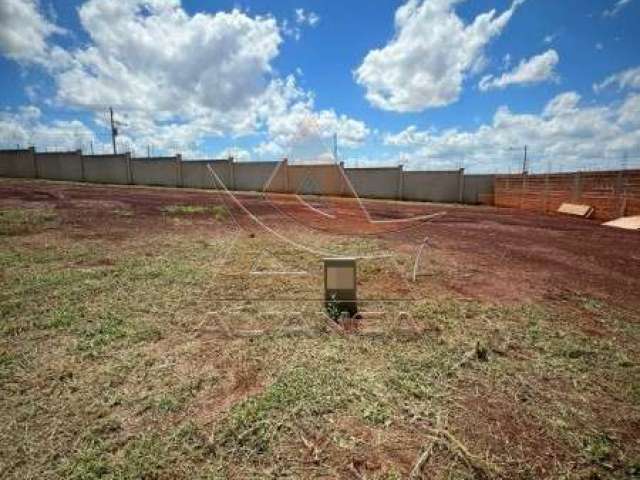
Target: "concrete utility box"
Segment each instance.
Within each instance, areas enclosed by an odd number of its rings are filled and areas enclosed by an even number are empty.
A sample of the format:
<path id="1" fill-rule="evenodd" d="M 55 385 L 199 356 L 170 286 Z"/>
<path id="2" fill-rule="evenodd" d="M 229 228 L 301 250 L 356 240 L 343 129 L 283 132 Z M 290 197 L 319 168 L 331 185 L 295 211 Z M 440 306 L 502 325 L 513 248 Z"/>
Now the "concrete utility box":
<path id="1" fill-rule="evenodd" d="M 338 313 L 347 312 L 353 317 L 357 312 L 357 300 L 356 277 L 357 271 L 355 258 L 328 258 L 324 260 L 324 271 L 325 305 L 328 310 L 334 310 L 337 306 Z"/>

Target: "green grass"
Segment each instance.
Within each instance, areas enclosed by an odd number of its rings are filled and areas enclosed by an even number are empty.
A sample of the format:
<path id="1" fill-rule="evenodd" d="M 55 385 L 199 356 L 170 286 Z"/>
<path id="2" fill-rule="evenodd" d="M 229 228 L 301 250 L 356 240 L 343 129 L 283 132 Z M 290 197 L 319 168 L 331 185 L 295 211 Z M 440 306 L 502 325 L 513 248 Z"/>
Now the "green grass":
<path id="1" fill-rule="evenodd" d="M 23 235 L 54 227 L 57 216 L 54 211 L 47 209 L 31 209 L 15 208 L 13 209 L 0 209 L 0 236 L 4 236 Z"/>
<path id="2" fill-rule="evenodd" d="M 161 435 L 157 433 L 144 434 L 132 439 L 117 455 L 113 452 L 119 450 L 118 445 L 112 442 L 102 440 L 94 434 L 82 439 L 81 446 L 73 456 L 61 462 L 57 470 L 61 477 L 71 479 L 120 479 L 135 480 L 143 478 L 164 478 L 166 470 L 181 471 L 186 478 L 216 478 L 216 466 L 212 465 L 205 471 L 194 474 L 188 469 L 194 465 L 182 464 L 186 455 L 194 460 L 204 461 L 212 452 L 206 439 L 191 423 L 186 423 Z"/>
<path id="3" fill-rule="evenodd" d="M 227 209 L 221 205 L 210 206 L 194 205 L 170 205 L 162 210 L 172 215 L 183 215 L 206 214 L 211 216 L 219 221 L 223 221 L 229 217 Z"/>

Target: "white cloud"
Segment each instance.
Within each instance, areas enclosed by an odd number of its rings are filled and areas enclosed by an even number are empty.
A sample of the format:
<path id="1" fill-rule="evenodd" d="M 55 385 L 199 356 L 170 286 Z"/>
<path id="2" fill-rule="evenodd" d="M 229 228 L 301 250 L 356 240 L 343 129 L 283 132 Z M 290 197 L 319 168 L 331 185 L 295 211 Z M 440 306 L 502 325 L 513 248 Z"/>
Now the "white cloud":
<path id="1" fill-rule="evenodd" d="M 411 125 L 404 130 L 396 134 L 386 134 L 384 137 L 384 143 L 388 145 L 399 146 L 409 146 L 426 145 L 432 139 L 433 135 L 438 132 L 434 129 L 423 131 L 419 130 L 415 125 Z"/>
<path id="2" fill-rule="evenodd" d="M 57 105 L 86 109 L 96 113 L 96 124 L 106 128 L 103 116 L 107 107 L 113 106 L 122 123 L 120 141 L 123 147 L 146 152 L 148 144 L 156 151 L 170 152 L 181 151 L 198 152 L 204 138 L 228 135 L 233 137 L 267 132 L 268 139 L 287 147 L 295 143 L 283 127 L 293 118 L 315 118 L 324 129 L 333 131 L 348 128 L 345 138 L 348 143 L 366 128 L 363 123 L 338 115 L 331 110 L 314 111 L 312 94 L 297 87 L 294 77 L 280 78 L 271 66 L 282 44 L 281 28 L 272 16 L 252 16 L 238 9 L 227 12 L 189 14 L 181 6 L 180 0 L 88 0 L 78 10 L 80 22 L 90 39 L 80 48 L 65 50 L 57 46 L 36 45 L 38 52 L 47 54 L 47 62 L 41 62 L 55 80 Z M 308 25 L 314 26 L 320 17 L 304 10 L 296 14 Z M 15 5 L 28 6 L 30 15 L 44 21 L 35 4 L 23 1 Z M 45 22 L 40 39 L 58 30 Z M 20 38 L 16 45 L 28 44 L 30 38 Z M 16 0 L 7 0 L 1 7 L 13 6 Z M 32 34 L 32 30 L 24 29 L 14 34 Z"/>
<path id="3" fill-rule="evenodd" d="M 596 50 L 601 51 L 604 49 L 604 45 L 600 42 L 597 42 L 595 45 Z"/>
<path id="4" fill-rule="evenodd" d="M 465 76 L 479 72 L 486 63 L 484 49 L 491 39 L 499 35 L 508 23 L 516 9 L 524 0 L 515 0 L 509 9 L 497 16 L 495 10 L 480 14 L 467 26 L 453 9 L 460 0 L 409 0 L 395 12 L 395 36 L 384 48 L 370 50 L 354 74 L 356 81 L 366 88 L 366 97 L 371 104 L 382 109 L 405 112 L 415 112 L 430 108 L 446 106 L 458 100 Z"/>
<path id="5" fill-rule="evenodd" d="M 297 8 L 295 11 L 295 20 L 297 24 L 301 25 L 305 24 L 313 27 L 320 21 L 319 15 L 312 11 L 306 11 L 302 8 Z"/>
<path id="6" fill-rule="evenodd" d="M 549 34 L 545 36 L 543 40 L 545 44 L 550 44 L 554 42 L 558 35 L 556 34 Z"/>
<path id="7" fill-rule="evenodd" d="M 253 150 L 258 158 L 265 159 L 270 159 L 281 158 L 285 156 L 285 152 L 283 148 L 274 142 L 272 141 L 265 141 L 253 148 Z"/>
<path id="8" fill-rule="evenodd" d="M 298 88 L 295 83 L 295 78 L 291 76 L 284 81 L 279 83 L 277 87 L 283 92 L 278 95 L 273 95 L 271 99 L 277 99 L 268 105 L 269 113 L 265 115 L 266 131 L 270 140 L 259 145 L 255 150 L 260 156 L 287 156 L 292 159 L 317 157 L 331 151 L 334 133 L 338 135 L 339 146 L 347 148 L 355 148 L 362 145 L 371 132 L 364 122 L 353 119 L 345 115 L 339 115 L 332 109 L 316 110 L 314 106 L 315 100 L 313 95 Z"/>
<path id="9" fill-rule="evenodd" d="M 412 126 L 397 134 L 384 136 L 384 144 L 405 148 L 414 166 L 435 161 L 453 168 L 462 161 L 472 171 L 505 171 L 511 164 L 516 170 L 522 157 L 522 147 L 528 144 L 533 170 L 545 170 L 550 162 L 554 162 L 555 168 L 573 169 L 607 165 L 618 167 L 624 152 L 631 152 L 640 150 L 640 94 L 629 95 L 622 104 L 615 103 L 599 106 L 582 106 L 577 92 L 566 92 L 551 99 L 539 115 L 514 113 L 508 107 L 501 107 L 496 111 L 491 123 L 482 125 L 474 130 L 451 129 L 442 131 L 420 130 Z"/>
<path id="10" fill-rule="evenodd" d="M 631 2 L 631 0 L 617 0 L 613 7 L 609 9 L 605 9 L 603 12 L 603 16 L 606 17 L 613 17 L 617 15 L 621 10 Z"/>
<path id="11" fill-rule="evenodd" d="M 301 102 L 294 104 L 286 113 L 269 117 L 267 121 L 268 131 L 272 139 L 281 146 L 295 146 L 314 139 L 331 139 L 337 132 L 341 145 L 352 148 L 360 145 L 369 134 L 369 130 L 363 122 L 352 119 L 344 115 L 338 115 L 332 110 L 314 111 L 312 104 Z"/>
<path id="12" fill-rule="evenodd" d="M 617 86 L 619 90 L 628 89 L 640 89 L 640 67 L 634 67 L 615 74 L 608 77 L 602 82 L 598 84 L 594 84 L 593 88 L 596 93 L 598 93 L 607 88 L 613 86 Z"/>
<path id="13" fill-rule="evenodd" d="M 543 111 L 543 117 L 549 118 L 552 117 L 558 117 L 578 112 L 578 106 L 581 99 L 580 95 L 573 91 L 567 92 L 558 95 L 548 102 Z"/>
<path id="14" fill-rule="evenodd" d="M 301 28 L 295 25 L 291 25 L 288 19 L 284 19 L 281 23 L 280 27 L 283 34 L 285 36 L 293 38 L 296 40 L 300 40 L 302 33 Z"/>
<path id="15" fill-rule="evenodd" d="M 68 121 L 58 120 L 47 122 L 43 120 L 40 109 L 34 106 L 23 106 L 16 110 L 7 110 L 0 112 L 0 146 L 7 148 L 16 148 L 17 144 L 22 148 L 33 145 L 40 146 L 45 146 L 59 150 L 67 150 L 84 149 L 88 151 L 92 141 L 95 151 L 104 151 L 110 144 L 103 143 L 97 139 L 95 133 L 83 123 L 77 120 Z"/>
<path id="16" fill-rule="evenodd" d="M 481 91 L 485 91 L 496 88 L 501 89 L 513 84 L 527 85 L 539 83 L 556 79 L 557 75 L 554 70 L 559 61 L 559 57 L 556 51 L 552 49 L 544 53 L 521 61 L 518 66 L 511 71 L 503 74 L 499 77 L 495 77 L 491 75 L 484 76 L 479 83 L 479 87 Z"/>
<path id="17" fill-rule="evenodd" d="M 0 5 L 0 52 L 10 58 L 14 60 L 26 63 L 45 63 L 49 48 L 46 39 L 55 34 L 61 34 L 65 31 L 51 22 L 40 12 L 39 6 L 36 0 L 1 0 Z"/>
<path id="18" fill-rule="evenodd" d="M 294 18 L 291 22 L 287 19 L 284 19 L 281 23 L 281 30 L 284 35 L 295 39 L 296 40 L 300 40 L 302 33 L 301 27 L 308 26 L 314 28 L 320 20 L 319 15 L 312 11 L 306 11 L 302 8 L 297 8 L 294 12 Z"/>
<path id="19" fill-rule="evenodd" d="M 281 39 L 276 21 L 269 17 L 250 17 L 239 11 L 189 15 L 180 7 L 179 2 L 170 0 L 113 2 L 105 0 L 88 0 L 79 10 L 80 23 L 90 36 L 91 42 L 88 47 L 73 52 L 72 66 L 56 76 L 59 100 L 63 103 L 95 109 L 112 105 L 117 108 L 143 112 L 155 116 L 200 117 L 216 114 L 229 115 L 243 127 L 242 112 L 251 110 L 252 103 L 266 88 L 272 68 L 270 63 L 278 54 Z"/>
<path id="20" fill-rule="evenodd" d="M 640 94 L 633 94 L 628 96 L 622 105 L 619 110 L 620 116 L 620 122 L 626 126 L 640 129 Z"/>
<path id="21" fill-rule="evenodd" d="M 218 153 L 215 157 L 221 159 L 232 158 L 236 161 L 247 161 L 251 160 L 251 156 L 250 152 L 244 149 L 239 148 L 235 147 L 228 147 Z"/>

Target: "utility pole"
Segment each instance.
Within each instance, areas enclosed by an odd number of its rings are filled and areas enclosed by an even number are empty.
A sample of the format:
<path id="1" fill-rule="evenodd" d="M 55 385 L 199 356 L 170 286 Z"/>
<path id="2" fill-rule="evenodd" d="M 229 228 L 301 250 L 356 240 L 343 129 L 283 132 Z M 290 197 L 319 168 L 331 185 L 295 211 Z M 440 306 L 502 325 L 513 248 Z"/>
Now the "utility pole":
<path id="1" fill-rule="evenodd" d="M 524 175 L 528 174 L 528 168 L 527 149 L 527 145 L 525 145 L 524 148 L 524 154 L 523 161 L 522 174 Z"/>
<path id="2" fill-rule="evenodd" d="M 111 107 L 109 108 L 110 114 L 111 134 L 112 138 L 113 154 L 117 154 L 116 142 L 116 138 L 118 134 L 117 128 L 114 121 L 113 114 L 113 110 Z"/>

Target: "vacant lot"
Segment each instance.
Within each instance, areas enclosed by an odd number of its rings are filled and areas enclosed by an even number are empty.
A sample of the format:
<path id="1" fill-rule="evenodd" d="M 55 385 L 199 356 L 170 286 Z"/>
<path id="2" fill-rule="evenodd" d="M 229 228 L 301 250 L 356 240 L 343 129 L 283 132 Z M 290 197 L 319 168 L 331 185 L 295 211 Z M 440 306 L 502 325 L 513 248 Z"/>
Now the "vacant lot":
<path id="1" fill-rule="evenodd" d="M 366 223 L 354 200 L 313 199 L 314 210 L 302 207 L 290 196 L 239 195 L 238 202 L 215 192 L 126 187 L 113 187 L 0 179 L 0 478 L 150 479 L 199 478 L 407 478 L 421 456 L 413 478 L 444 479 L 501 478 L 638 478 L 640 467 L 640 234 L 598 226 L 592 222 L 481 207 L 365 202 L 373 220 L 389 220 L 445 211 L 429 223 Z M 322 314 L 321 254 L 327 251 L 368 257 L 359 262 L 359 286 L 365 321 L 355 329 L 340 329 Z M 416 264 L 416 256 L 426 235 L 430 241 Z"/>

